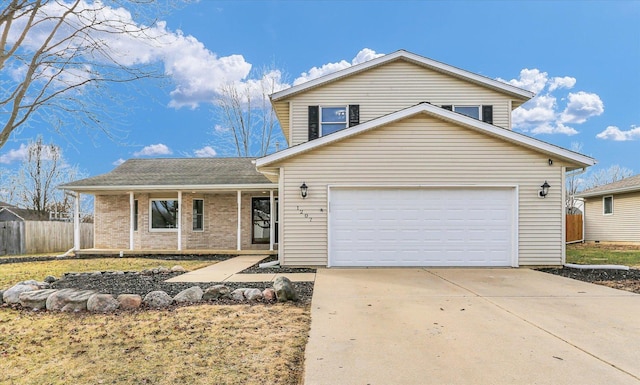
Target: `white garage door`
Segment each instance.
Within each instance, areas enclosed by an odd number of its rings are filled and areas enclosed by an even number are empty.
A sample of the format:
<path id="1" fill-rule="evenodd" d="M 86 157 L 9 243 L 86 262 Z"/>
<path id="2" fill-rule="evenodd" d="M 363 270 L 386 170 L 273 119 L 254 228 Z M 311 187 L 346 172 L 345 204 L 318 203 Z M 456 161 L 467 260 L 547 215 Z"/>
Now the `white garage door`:
<path id="1" fill-rule="evenodd" d="M 516 203 L 515 188 L 386 188 L 364 189 L 330 188 L 329 236 L 329 266 L 513 266 L 515 255 Z"/>

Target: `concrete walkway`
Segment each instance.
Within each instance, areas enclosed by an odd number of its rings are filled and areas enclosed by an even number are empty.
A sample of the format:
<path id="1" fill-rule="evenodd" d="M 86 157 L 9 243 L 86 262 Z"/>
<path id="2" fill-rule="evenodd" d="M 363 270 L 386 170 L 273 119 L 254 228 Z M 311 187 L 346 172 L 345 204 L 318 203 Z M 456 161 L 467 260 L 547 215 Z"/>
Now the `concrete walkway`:
<path id="1" fill-rule="evenodd" d="M 526 269 L 318 269 L 312 303 L 312 322 L 305 363 L 305 385 L 338 384 L 596 384 L 640 384 L 640 295 Z"/>
<path id="2" fill-rule="evenodd" d="M 266 255 L 241 255 L 214 264 L 203 268 L 174 277 L 165 282 L 260 282 L 267 282 L 274 281 L 278 276 L 282 275 L 288 277 L 292 282 L 315 281 L 315 273 L 291 273 L 287 274 L 277 273 L 255 274 L 237 274 L 240 272 L 252 266 L 266 258 Z"/>

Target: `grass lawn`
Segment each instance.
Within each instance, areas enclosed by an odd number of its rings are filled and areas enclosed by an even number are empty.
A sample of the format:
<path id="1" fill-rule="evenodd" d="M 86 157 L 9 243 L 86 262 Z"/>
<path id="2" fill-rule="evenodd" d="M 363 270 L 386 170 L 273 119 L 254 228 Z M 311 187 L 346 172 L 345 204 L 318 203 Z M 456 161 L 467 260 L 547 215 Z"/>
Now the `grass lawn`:
<path id="1" fill-rule="evenodd" d="M 608 264 L 625 265 L 640 268 L 640 247 L 631 245 L 584 244 L 567 245 L 566 259 L 567 263 L 584 264 Z"/>
<path id="2" fill-rule="evenodd" d="M 289 304 L 268 306 L 228 305 L 202 305 L 176 308 L 172 310 L 153 310 L 106 315 L 86 313 L 73 314 L 61 313 L 17 311 L 6 308 L 0 309 L 0 371 L 3 383 L 10 384 L 241 384 L 298 384 L 301 374 L 310 321 L 309 309 Z"/>
<path id="3" fill-rule="evenodd" d="M 4 264 L 0 264 L 0 290 L 6 289 L 12 286 L 18 282 L 30 279 L 42 280 L 48 275 L 52 275 L 58 278 L 65 272 L 85 272 L 114 270 L 135 271 L 162 266 L 170 268 L 175 265 L 180 265 L 189 270 L 193 270 L 213 264 L 216 261 L 173 261 L 139 258 L 101 258 L 97 259 L 82 259 L 60 260 Z"/>

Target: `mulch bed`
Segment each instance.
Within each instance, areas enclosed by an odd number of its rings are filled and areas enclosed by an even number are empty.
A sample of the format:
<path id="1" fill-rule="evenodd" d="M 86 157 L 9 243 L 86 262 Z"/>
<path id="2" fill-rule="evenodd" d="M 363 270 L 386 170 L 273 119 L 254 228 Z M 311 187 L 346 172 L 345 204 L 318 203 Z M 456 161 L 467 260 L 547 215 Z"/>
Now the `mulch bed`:
<path id="1" fill-rule="evenodd" d="M 56 260 L 87 259 L 116 258 L 131 258 L 154 259 L 177 261 L 190 260 L 215 261 L 223 261 L 236 256 L 237 255 L 202 255 L 198 254 L 190 255 L 129 255 L 121 257 L 117 255 L 89 254 L 84 254 L 77 256 L 66 256 L 62 257 L 56 256 L 15 257 L 4 257 L 0 258 L 0 264 L 20 263 Z"/>
<path id="2" fill-rule="evenodd" d="M 170 283 L 165 281 L 183 273 L 167 273 L 148 275 L 144 275 L 134 272 L 127 272 L 121 275 L 111 274 L 103 274 L 99 276 L 75 275 L 68 275 L 52 283 L 51 287 L 55 289 L 71 288 L 87 290 L 92 290 L 117 296 L 121 294 L 137 294 L 143 297 L 151 291 L 160 290 L 167 292 L 172 297 L 181 291 L 193 286 L 199 286 L 204 290 L 209 287 L 218 284 L 223 284 L 233 290 L 239 288 L 257 288 L 262 290 L 272 286 L 272 282 L 253 282 L 247 283 L 225 282 L 218 283 L 212 282 L 199 283 L 195 282 L 179 283 Z M 313 292 L 313 282 L 292 282 L 300 298 L 300 304 L 310 303 Z M 222 304 L 238 304 L 234 300 L 216 300 L 215 303 Z"/>
<path id="3" fill-rule="evenodd" d="M 280 267 L 272 267 L 260 268 L 259 264 L 275 261 L 277 261 L 277 256 L 269 256 L 252 266 L 240 272 L 240 274 L 257 274 L 278 273 L 282 273 L 286 274 L 293 273 L 316 273 L 316 268 L 302 268 Z"/>
<path id="4" fill-rule="evenodd" d="M 621 270 L 599 269 L 580 269 L 565 267 L 561 268 L 547 268 L 537 269 L 540 271 L 592 283 L 600 284 L 606 286 L 618 289 L 625 290 L 640 294 L 640 269 Z"/>

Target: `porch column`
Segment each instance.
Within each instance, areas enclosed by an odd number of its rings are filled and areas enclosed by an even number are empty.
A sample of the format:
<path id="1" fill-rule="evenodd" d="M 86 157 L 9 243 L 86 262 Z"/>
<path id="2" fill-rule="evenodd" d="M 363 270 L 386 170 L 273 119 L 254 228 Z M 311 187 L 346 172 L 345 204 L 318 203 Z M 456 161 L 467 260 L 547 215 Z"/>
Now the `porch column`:
<path id="1" fill-rule="evenodd" d="M 76 192 L 74 195 L 74 250 L 80 250 L 81 245 L 80 240 L 80 193 Z"/>
<path id="2" fill-rule="evenodd" d="M 275 230 L 274 222 L 275 224 L 274 218 L 276 214 L 275 212 L 274 195 L 274 191 L 270 189 L 270 215 L 269 219 L 270 233 L 270 246 L 269 250 L 272 251 L 274 250 Z"/>
<path id="3" fill-rule="evenodd" d="M 177 219 L 178 237 L 177 241 L 178 243 L 177 247 L 178 251 L 182 251 L 182 210 L 182 191 L 178 191 L 178 208 Z"/>
<path id="4" fill-rule="evenodd" d="M 241 250 L 242 239 L 241 234 L 242 236 L 241 229 L 241 192 L 239 189 L 237 192 L 237 250 Z"/>
<path id="5" fill-rule="evenodd" d="M 135 213 L 135 209 L 134 192 L 130 192 L 129 195 L 130 212 L 130 216 L 129 243 L 130 243 L 129 248 L 130 250 L 134 250 L 134 233 Z"/>

